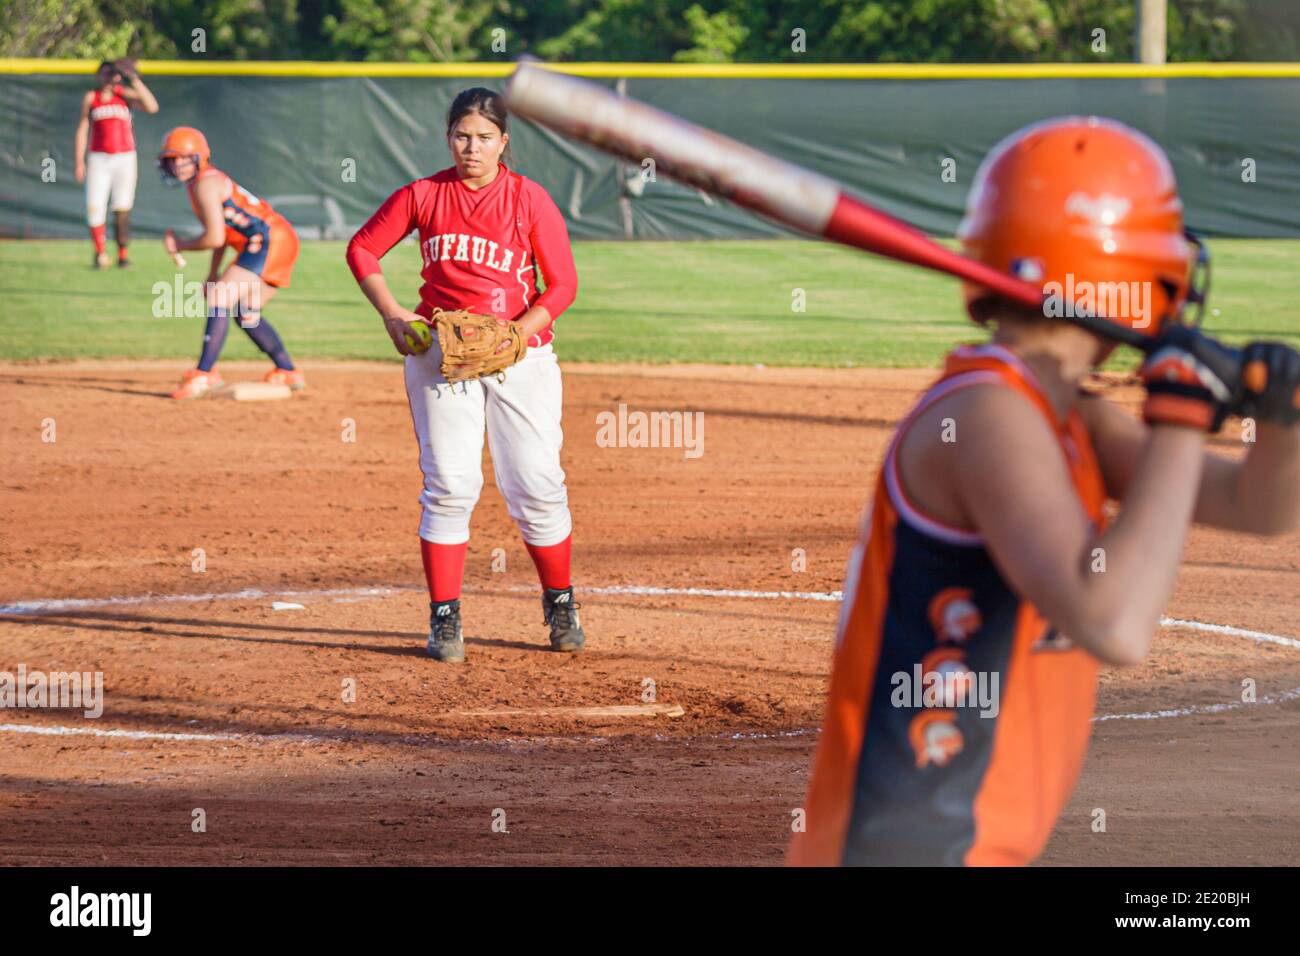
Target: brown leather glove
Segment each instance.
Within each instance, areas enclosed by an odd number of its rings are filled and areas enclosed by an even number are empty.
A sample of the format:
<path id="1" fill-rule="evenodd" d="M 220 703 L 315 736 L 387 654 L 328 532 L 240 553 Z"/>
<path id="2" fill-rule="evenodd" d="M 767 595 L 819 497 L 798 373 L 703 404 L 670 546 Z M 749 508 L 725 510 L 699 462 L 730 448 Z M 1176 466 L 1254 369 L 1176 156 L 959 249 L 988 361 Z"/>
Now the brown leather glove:
<path id="1" fill-rule="evenodd" d="M 441 372 L 449 382 L 465 381 L 487 375 L 500 374 L 523 357 L 528 348 L 515 323 L 490 315 L 482 315 L 462 310 L 450 311 L 435 309 L 431 317 L 442 353 Z M 501 343 L 507 343 L 507 348 L 497 351 Z"/>

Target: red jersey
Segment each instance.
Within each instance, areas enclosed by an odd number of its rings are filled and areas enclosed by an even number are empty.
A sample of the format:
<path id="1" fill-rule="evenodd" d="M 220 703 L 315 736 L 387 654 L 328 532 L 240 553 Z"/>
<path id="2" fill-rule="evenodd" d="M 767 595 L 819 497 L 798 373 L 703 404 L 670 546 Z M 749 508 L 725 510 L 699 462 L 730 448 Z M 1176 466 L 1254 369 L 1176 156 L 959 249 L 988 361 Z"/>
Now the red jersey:
<path id="1" fill-rule="evenodd" d="M 91 125 L 90 151 L 108 153 L 130 152 L 135 150 L 130 103 L 124 96 L 124 87 L 115 86 L 108 101 L 102 100 L 99 90 L 94 91 L 89 117 Z"/>
<path id="2" fill-rule="evenodd" d="M 347 254 L 348 263 L 358 281 L 380 270 L 379 259 L 413 230 L 417 230 L 423 264 L 418 313 L 427 317 L 435 307 L 446 310 L 464 309 L 514 320 L 535 305 L 546 308 L 553 321 L 527 343 L 534 348 L 552 341 L 554 320 L 576 299 L 577 278 L 566 226 L 557 207 L 542 186 L 502 165 L 494 181 L 478 190 L 470 189 L 451 168 L 397 189 L 351 240 Z M 536 268 L 541 268 L 545 289 L 539 296 Z"/>

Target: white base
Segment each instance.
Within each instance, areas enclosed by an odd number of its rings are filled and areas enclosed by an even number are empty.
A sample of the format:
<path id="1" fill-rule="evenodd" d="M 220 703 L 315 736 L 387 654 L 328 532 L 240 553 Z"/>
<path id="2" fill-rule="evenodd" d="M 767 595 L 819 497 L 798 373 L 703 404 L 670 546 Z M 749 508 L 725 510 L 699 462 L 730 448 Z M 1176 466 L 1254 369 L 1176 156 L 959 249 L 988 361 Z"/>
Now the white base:
<path id="1" fill-rule="evenodd" d="M 288 385 L 262 382 L 238 382 L 223 387 L 215 391 L 212 397 L 231 399 L 238 401 L 264 401 L 287 400 L 293 395 Z"/>

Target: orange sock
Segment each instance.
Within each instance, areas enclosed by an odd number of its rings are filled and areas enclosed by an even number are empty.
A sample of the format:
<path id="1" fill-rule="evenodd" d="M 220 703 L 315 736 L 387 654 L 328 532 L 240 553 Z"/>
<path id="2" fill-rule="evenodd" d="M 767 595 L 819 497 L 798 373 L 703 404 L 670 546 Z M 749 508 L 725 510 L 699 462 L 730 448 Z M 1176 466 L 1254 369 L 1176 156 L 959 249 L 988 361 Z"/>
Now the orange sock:
<path id="1" fill-rule="evenodd" d="M 90 230 L 96 254 L 101 254 L 105 252 L 106 238 L 106 225 L 91 226 Z"/>
<path id="2" fill-rule="evenodd" d="M 535 564 L 542 587 L 550 589 L 566 589 L 571 586 L 571 550 L 572 534 L 561 542 L 548 546 L 538 546 L 525 542 L 527 549 Z"/>
<path id="3" fill-rule="evenodd" d="M 429 542 L 421 538 L 420 543 L 424 569 L 431 601 L 438 603 L 453 600 L 460 597 L 462 585 L 464 565 L 469 542 L 449 545 Z"/>

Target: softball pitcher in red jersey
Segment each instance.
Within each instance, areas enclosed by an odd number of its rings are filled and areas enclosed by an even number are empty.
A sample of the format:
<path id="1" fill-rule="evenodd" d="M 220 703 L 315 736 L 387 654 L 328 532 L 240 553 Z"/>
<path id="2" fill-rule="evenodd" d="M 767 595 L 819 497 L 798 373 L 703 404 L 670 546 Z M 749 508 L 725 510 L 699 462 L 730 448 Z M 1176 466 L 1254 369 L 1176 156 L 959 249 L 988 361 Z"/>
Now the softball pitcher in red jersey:
<path id="1" fill-rule="evenodd" d="M 1039 856 L 1075 784 L 1086 753 L 1100 664 L 1134 664 L 1143 658 L 1174 584 L 1189 523 L 1266 535 L 1300 528 L 1300 354 L 1280 343 L 1253 343 L 1244 357 L 1267 372 L 1256 391 L 1231 392 L 1195 356 L 1205 337 L 1181 320 L 1187 301 L 1203 303 L 1202 246 L 1185 232 L 1172 170 L 1161 148 L 1131 128 L 1095 118 L 1066 118 L 1023 129 L 994 149 L 977 174 L 960 234 L 969 255 L 1052 290 L 1125 289 L 1128 307 L 1113 299 L 1093 331 L 1008 304 L 975 287 L 966 289 L 970 317 L 994 327 L 991 342 L 958 348 L 893 436 L 849 567 L 825 715 L 805 805 L 807 828 L 792 841 L 789 858 L 796 865 L 1014 865 Z M 1155 339 L 1140 373 L 1147 392 L 1141 423 L 1079 386 L 1115 346 L 1104 335 L 1109 320 Z M 1205 452 L 1205 436 L 1229 413 L 1256 417 L 1257 441 L 1239 462 Z M 1123 502 L 1116 518 L 1107 521 L 1106 500 Z"/>
<path id="2" fill-rule="evenodd" d="M 160 110 L 155 97 L 135 71 L 134 60 L 102 61 L 96 74 L 96 88 L 84 94 L 75 139 L 75 181 L 86 183 L 87 220 L 95 251 L 94 266 L 105 269 L 110 262 L 106 249 L 106 221 L 109 208 L 113 211 L 119 267 L 128 266 L 129 219 L 135 196 L 138 170 L 131 111 L 136 108 L 152 115 Z"/>
<path id="3" fill-rule="evenodd" d="M 261 312 L 279 289 L 288 287 L 299 250 L 299 238 L 289 222 L 265 201 L 238 185 L 226 174 L 210 164 L 211 150 L 204 135 L 195 128 L 177 127 L 166 134 L 157 162 L 161 175 L 169 185 L 185 184 L 192 208 L 204 231 L 190 239 L 179 239 L 171 228 L 166 231 L 163 245 L 172 257 L 182 251 L 212 249 L 212 257 L 206 284 L 207 320 L 203 344 L 196 368 L 186 373 L 172 398 L 180 400 L 199 398 L 221 385 L 221 377 L 215 366 L 226 340 L 231 317 L 235 317 L 256 346 L 273 361 L 273 367 L 264 377 L 265 382 L 286 385 L 295 391 L 305 388 L 305 378 L 293 363 L 278 333 Z M 227 248 L 235 250 L 235 260 L 222 270 Z"/>
<path id="4" fill-rule="evenodd" d="M 497 483 L 536 566 L 543 590 L 543 612 L 553 650 L 580 651 L 585 641 L 570 580 L 571 519 L 563 470 L 560 463 L 562 390 L 560 369 L 551 345 L 554 322 L 576 297 L 577 278 L 564 219 L 544 189 L 501 162 L 509 140 L 507 112 L 498 93 L 477 87 L 458 94 L 449 110 L 446 135 L 454 166 L 398 189 L 350 241 L 346 258 L 362 290 L 382 318 L 396 349 L 405 356 L 406 389 L 419 446 L 424 483 L 419 537 L 431 604 L 428 655 L 445 662 L 464 661 L 460 597 L 471 515 L 483 485 L 481 458 L 485 431 L 489 440 Z M 407 322 L 427 320 L 433 309 L 464 309 L 516 323 L 529 346 L 523 358 L 501 375 L 450 385 L 440 373 L 441 355 L 437 342 L 423 354 L 413 354 L 405 339 Z M 388 288 L 379 259 L 415 229 L 423 262 L 420 302 L 414 313 L 402 307 Z M 537 291 L 539 268 L 545 291 Z"/>

